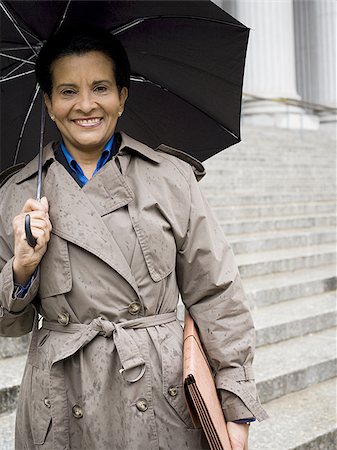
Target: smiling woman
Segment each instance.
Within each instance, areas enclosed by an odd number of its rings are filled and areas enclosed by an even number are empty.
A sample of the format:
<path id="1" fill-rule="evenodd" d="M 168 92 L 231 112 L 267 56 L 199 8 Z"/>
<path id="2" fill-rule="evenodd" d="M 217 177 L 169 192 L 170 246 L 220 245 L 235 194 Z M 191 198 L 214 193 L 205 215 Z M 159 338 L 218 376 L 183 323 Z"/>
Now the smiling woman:
<path id="1" fill-rule="evenodd" d="M 154 150 L 124 134 L 115 132 L 117 122 L 125 107 L 129 89 L 130 67 L 126 54 L 120 43 L 107 31 L 86 26 L 81 28 L 62 29 L 45 43 L 37 60 L 36 75 L 44 93 L 46 106 L 61 135 L 60 142 L 48 143 L 43 152 L 43 197 L 40 202 L 26 197 L 34 193 L 37 174 L 37 157 L 6 182 L 0 192 L 0 335 L 17 336 L 32 332 L 31 343 L 18 401 L 16 427 L 16 449 L 52 449 L 115 450 L 172 449 L 201 450 L 209 448 L 205 437 L 199 428 L 194 428 L 184 395 L 182 364 L 183 331 L 176 315 L 179 294 L 198 327 L 201 341 L 214 372 L 233 450 L 247 450 L 248 422 L 267 417 L 258 400 L 251 366 L 254 352 L 254 327 L 234 256 L 197 183 L 204 174 L 202 163 L 177 150 L 163 146 Z M 38 239 L 35 247 L 29 246 L 25 238 L 24 222 L 27 212 L 31 217 L 32 234 Z M 42 319 L 42 327 L 37 325 L 38 313 Z"/>

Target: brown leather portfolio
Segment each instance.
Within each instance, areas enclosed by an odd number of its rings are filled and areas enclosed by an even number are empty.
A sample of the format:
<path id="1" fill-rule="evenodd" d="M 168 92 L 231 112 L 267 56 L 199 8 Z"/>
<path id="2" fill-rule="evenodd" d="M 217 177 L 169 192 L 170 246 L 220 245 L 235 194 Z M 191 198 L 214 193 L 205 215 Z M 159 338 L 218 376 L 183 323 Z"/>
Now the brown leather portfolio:
<path id="1" fill-rule="evenodd" d="M 186 311 L 185 314 L 184 339 L 184 356 L 183 367 L 184 385 L 185 393 L 192 420 L 196 428 L 202 428 L 207 438 L 211 450 L 231 450 L 231 446 L 223 413 L 215 385 L 213 374 L 201 344 L 195 324 L 190 314 Z"/>

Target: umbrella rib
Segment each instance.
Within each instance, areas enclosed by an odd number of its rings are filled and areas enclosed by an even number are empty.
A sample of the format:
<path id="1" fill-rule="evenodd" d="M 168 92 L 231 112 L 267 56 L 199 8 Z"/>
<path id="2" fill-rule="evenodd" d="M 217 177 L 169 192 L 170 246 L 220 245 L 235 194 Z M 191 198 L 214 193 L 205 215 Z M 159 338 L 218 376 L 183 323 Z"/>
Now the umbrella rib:
<path id="1" fill-rule="evenodd" d="M 35 65 L 35 63 L 29 60 L 24 60 L 26 59 L 16 57 L 11 55 L 9 55 L 5 53 L 0 52 L 0 56 L 4 57 L 18 61 L 20 61 L 28 64 Z"/>
<path id="2" fill-rule="evenodd" d="M 2 50 L 7 52 L 8 51 L 16 51 L 27 50 L 31 48 L 27 46 L 22 46 L 20 47 L 10 47 L 2 48 Z M 37 46 L 39 48 L 40 46 L 41 45 Z"/>
<path id="3" fill-rule="evenodd" d="M 23 123 L 21 128 L 19 137 L 16 149 L 15 157 L 14 158 L 13 165 L 17 164 L 17 160 L 22 140 L 26 125 L 34 105 L 36 99 L 40 89 L 38 84 L 36 84 L 35 89 L 35 91 L 34 95 L 27 112 Z"/>
<path id="4" fill-rule="evenodd" d="M 128 23 L 113 30 L 109 30 L 113 33 L 112 34 L 116 35 L 121 33 L 137 25 L 147 19 L 148 18 L 138 18 L 140 19 L 136 19 Z"/>
<path id="5" fill-rule="evenodd" d="M 3 10 L 9 19 L 12 23 L 15 28 L 35 55 L 37 56 L 37 54 L 36 52 L 31 45 L 20 29 L 16 21 L 12 16 L 3 3 L 3 2 L 4 1 L 0 0 L 0 6 Z"/>
<path id="6" fill-rule="evenodd" d="M 119 34 L 147 20 L 164 19 L 181 19 L 196 20 L 200 20 L 217 23 L 231 26 L 239 28 L 246 30 L 247 28 L 246 26 L 232 23 L 227 21 L 224 21 L 216 19 L 202 17 L 194 16 L 175 16 L 149 16 L 136 19 L 130 22 L 115 29 L 110 30 L 114 35 Z"/>
<path id="7" fill-rule="evenodd" d="M 0 78 L 0 83 L 2 83 L 6 81 L 10 81 L 10 80 L 14 79 L 27 75 L 31 74 L 35 72 L 35 70 L 30 70 L 32 71 L 29 71 L 16 75 L 9 77 L 4 78 Z"/>
<path id="8" fill-rule="evenodd" d="M 59 30 L 63 24 L 66 17 L 66 15 L 70 6 L 71 0 L 68 0 L 66 7 L 59 24 L 55 32 L 55 33 L 59 31 Z"/>
<path id="9" fill-rule="evenodd" d="M 217 120 L 212 117 L 206 112 L 197 106 L 193 104 L 189 101 L 179 95 L 175 93 L 174 93 L 167 88 L 160 85 L 142 76 L 133 75 L 130 77 L 131 81 L 147 83 L 151 84 L 161 89 L 166 91 L 175 96 L 200 112 L 205 115 L 212 120 L 217 122 L 220 127 L 228 133 L 237 139 L 239 139 L 239 137 L 226 127 L 218 122 Z"/>
<path id="10" fill-rule="evenodd" d="M 12 78 L 9 76 L 21 68 L 26 63 L 21 63 L 5 75 L 1 77 L 0 76 L 0 81 L 4 81 Z M 36 56 L 35 55 L 31 55 L 33 56 L 29 57 L 29 60 Z M 25 75 L 27 73 L 26 71 Z"/>

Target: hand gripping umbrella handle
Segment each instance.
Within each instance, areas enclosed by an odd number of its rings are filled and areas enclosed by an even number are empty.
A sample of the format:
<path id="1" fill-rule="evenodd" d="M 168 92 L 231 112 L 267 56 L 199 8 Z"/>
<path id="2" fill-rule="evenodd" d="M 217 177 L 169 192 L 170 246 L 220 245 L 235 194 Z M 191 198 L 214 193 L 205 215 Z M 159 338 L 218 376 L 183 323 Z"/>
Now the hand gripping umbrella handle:
<path id="1" fill-rule="evenodd" d="M 34 248 L 37 244 L 37 239 L 35 239 L 31 231 L 31 227 L 30 222 L 31 222 L 29 213 L 25 217 L 25 231 L 27 242 L 30 246 Z"/>

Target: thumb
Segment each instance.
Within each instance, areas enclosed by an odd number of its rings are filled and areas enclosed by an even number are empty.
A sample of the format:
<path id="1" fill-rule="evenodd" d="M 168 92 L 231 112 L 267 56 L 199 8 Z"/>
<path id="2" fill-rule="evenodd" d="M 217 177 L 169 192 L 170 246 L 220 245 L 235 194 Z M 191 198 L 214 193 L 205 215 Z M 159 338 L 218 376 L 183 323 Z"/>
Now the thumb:
<path id="1" fill-rule="evenodd" d="M 49 206 L 47 198 L 45 196 L 41 198 L 41 204 L 43 208 L 45 211 L 46 212 L 50 211 L 49 210 Z"/>

